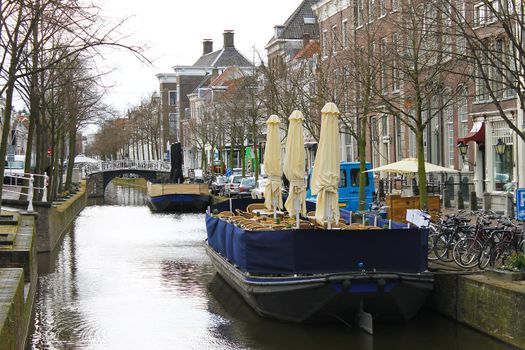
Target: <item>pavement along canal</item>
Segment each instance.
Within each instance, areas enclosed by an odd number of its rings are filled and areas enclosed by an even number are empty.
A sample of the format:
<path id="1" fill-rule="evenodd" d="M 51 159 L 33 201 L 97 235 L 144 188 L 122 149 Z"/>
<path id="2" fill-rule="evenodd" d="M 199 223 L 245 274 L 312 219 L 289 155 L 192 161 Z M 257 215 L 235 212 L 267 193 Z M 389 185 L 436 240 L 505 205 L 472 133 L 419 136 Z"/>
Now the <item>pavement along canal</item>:
<path id="1" fill-rule="evenodd" d="M 47 257 L 49 269 L 41 272 L 35 310 L 34 331 L 30 341 L 32 349 L 307 349 L 329 349 L 398 350 L 413 349 L 444 350 L 449 349 L 476 350 L 480 349 L 505 350 L 514 348 L 427 310 L 423 310 L 415 320 L 405 323 L 376 324 L 373 338 L 356 328 L 350 328 L 340 323 L 325 325 L 296 325 L 260 318 L 214 271 L 201 243 L 206 237 L 203 214 L 153 214 L 144 204 L 143 192 L 111 184 L 106 191 L 106 203 L 88 207 L 77 218 L 72 232 L 67 234 L 56 252 Z"/>

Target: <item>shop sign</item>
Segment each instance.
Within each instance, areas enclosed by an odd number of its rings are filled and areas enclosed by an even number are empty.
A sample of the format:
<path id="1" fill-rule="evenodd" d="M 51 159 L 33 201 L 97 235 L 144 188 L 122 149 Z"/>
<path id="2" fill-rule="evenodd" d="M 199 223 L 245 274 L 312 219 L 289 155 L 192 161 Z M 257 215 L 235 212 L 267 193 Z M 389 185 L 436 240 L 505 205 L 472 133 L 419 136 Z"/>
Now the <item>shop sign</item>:
<path id="1" fill-rule="evenodd" d="M 521 188 L 516 191 L 516 197 L 517 215 L 517 219 L 520 220 L 525 220 L 525 188 Z"/>

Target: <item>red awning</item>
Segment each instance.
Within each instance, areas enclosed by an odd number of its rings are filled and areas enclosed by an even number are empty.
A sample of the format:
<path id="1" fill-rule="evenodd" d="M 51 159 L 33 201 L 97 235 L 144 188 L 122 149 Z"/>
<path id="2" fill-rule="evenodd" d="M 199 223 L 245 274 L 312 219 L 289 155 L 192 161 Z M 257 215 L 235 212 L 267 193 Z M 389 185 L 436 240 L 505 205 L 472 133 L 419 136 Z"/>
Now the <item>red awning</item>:
<path id="1" fill-rule="evenodd" d="M 482 121 L 478 122 L 475 122 L 471 130 L 466 136 L 462 138 L 458 138 L 457 141 L 458 144 L 462 142 L 462 143 L 466 144 L 471 141 L 474 141 L 480 143 L 484 143 L 485 139 L 485 123 Z"/>

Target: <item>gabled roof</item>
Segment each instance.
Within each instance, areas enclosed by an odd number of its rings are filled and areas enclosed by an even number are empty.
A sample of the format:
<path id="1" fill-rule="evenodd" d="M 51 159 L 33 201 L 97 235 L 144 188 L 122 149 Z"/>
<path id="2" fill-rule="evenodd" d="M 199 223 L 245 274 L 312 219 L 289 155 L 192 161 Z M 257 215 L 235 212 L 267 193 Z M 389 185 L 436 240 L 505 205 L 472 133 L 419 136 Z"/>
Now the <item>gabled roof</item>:
<path id="1" fill-rule="evenodd" d="M 251 67 L 252 65 L 236 48 L 232 47 L 227 47 L 214 52 L 201 56 L 193 65 L 193 67 L 227 67 L 231 66 L 246 67 Z"/>
<path id="2" fill-rule="evenodd" d="M 309 34 L 312 39 L 317 39 L 319 36 L 317 22 L 310 24 L 305 24 L 305 18 L 316 18 L 311 7 L 320 0 L 303 0 L 301 4 L 296 9 L 283 25 L 283 30 L 282 35 L 278 38 L 274 35 L 268 44 L 279 39 L 302 39 L 304 33 Z"/>

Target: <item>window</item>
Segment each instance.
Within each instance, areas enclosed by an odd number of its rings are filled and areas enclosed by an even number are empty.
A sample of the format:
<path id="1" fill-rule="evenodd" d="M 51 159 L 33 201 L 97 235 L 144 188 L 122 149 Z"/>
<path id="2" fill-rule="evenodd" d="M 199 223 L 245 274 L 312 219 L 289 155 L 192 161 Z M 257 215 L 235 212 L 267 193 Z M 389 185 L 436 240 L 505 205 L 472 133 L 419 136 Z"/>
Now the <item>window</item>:
<path id="1" fill-rule="evenodd" d="M 413 158 L 417 156 L 416 134 L 415 133 L 412 129 L 408 128 L 409 148 L 409 157 Z M 415 115 L 415 111 L 411 109 L 408 113 L 411 117 Z M 414 122 L 412 120 L 410 121 L 411 125 L 414 125 Z"/>
<path id="2" fill-rule="evenodd" d="M 339 185 L 338 187 L 342 188 L 346 188 L 347 186 L 347 174 L 345 169 L 341 169 L 340 172 L 340 176 Z"/>
<path id="3" fill-rule="evenodd" d="M 380 17 L 382 17 L 386 16 L 387 12 L 386 5 L 386 0 L 380 0 Z"/>
<path id="4" fill-rule="evenodd" d="M 354 22 L 355 28 L 362 26 L 363 22 L 364 8 L 363 0 L 356 0 L 356 5 L 354 9 Z"/>
<path id="5" fill-rule="evenodd" d="M 339 72 L 337 68 L 336 67 L 333 72 L 333 98 L 335 103 L 338 103 L 338 96 L 337 91 L 338 93 Z"/>
<path id="6" fill-rule="evenodd" d="M 443 113 L 444 121 L 446 129 L 445 128 L 446 137 L 445 152 L 446 150 L 445 162 L 445 166 L 452 167 L 454 166 L 455 147 L 454 136 L 454 128 L 453 121 L 454 123 L 453 109 L 451 104 L 447 100 L 448 105 L 444 107 Z M 450 95 L 447 95 L 447 99 L 450 99 Z"/>
<path id="7" fill-rule="evenodd" d="M 388 121 L 388 116 L 386 115 L 382 115 L 381 120 L 381 132 L 382 136 L 389 136 Z"/>
<path id="8" fill-rule="evenodd" d="M 488 63 L 488 58 L 485 54 L 481 58 L 481 66 L 478 64 L 475 69 L 476 73 L 475 75 L 476 79 L 475 78 L 476 84 L 476 101 L 487 101 L 489 98 L 489 92 L 486 83 L 487 81 L 490 82 L 492 81 L 492 74 L 493 70 Z"/>
<path id="9" fill-rule="evenodd" d="M 360 169 L 354 168 L 352 169 L 350 169 L 351 185 L 353 187 L 359 187 L 360 179 Z M 366 186 L 369 186 L 369 176 L 365 176 L 366 182 Z"/>
<path id="10" fill-rule="evenodd" d="M 342 35 L 343 47 L 346 48 L 347 48 L 349 44 L 348 35 L 347 20 L 346 20 L 342 22 Z"/>
<path id="11" fill-rule="evenodd" d="M 369 0 L 368 3 L 368 21 L 369 23 L 373 21 L 374 17 L 375 4 L 375 0 Z"/>
<path id="12" fill-rule="evenodd" d="M 337 26 L 333 26 L 331 29 L 331 33 L 332 51 L 333 53 L 337 52 L 338 37 L 337 36 Z"/>
<path id="13" fill-rule="evenodd" d="M 179 118 L 177 113 L 169 113 L 169 133 L 171 138 L 180 141 L 179 136 Z"/>
<path id="14" fill-rule="evenodd" d="M 511 131 L 505 121 L 501 120 L 492 123 L 493 134 L 492 135 L 492 155 L 494 160 L 493 165 L 494 175 L 494 190 L 499 191 L 504 191 L 509 192 L 513 191 L 513 139 Z M 499 139 L 506 144 L 506 151 L 502 156 L 496 154 L 494 146 L 498 143 Z"/>
<path id="15" fill-rule="evenodd" d="M 393 12 L 398 10 L 399 8 L 399 0 L 392 0 L 392 10 Z"/>
<path id="16" fill-rule="evenodd" d="M 322 48 L 322 53 L 323 57 L 327 57 L 327 45 L 328 47 L 327 35 L 328 35 L 326 30 L 324 30 L 322 34 L 322 44 L 321 42 Z"/>
<path id="17" fill-rule="evenodd" d="M 387 65 L 385 61 L 387 58 L 388 53 L 387 52 L 387 39 L 382 37 L 381 42 L 381 48 L 380 46 L 381 51 L 380 55 L 381 63 L 381 91 L 385 96 L 388 92 L 387 81 Z"/>
<path id="18" fill-rule="evenodd" d="M 169 105 L 172 106 L 176 106 L 177 102 L 177 91 L 175 90 L 171 90 L 173 91 L 168 91 Z"/>
<path id="19" fill-rule="evenodd" d="M 393 55 L 392 60 L 392 90 L 397 93 L 400 89 L 399 63 L 399 59 L 398 34 L 394 33 L 392 37 L 392 50 Z"/>
<path id="20" fill-rule="evenodd" d="M 514 87 L 519 86 L 515 84 L 516 72 L 516 61 L 514 53 L 514 49 L 512 43 L 509 42 L 505 47 L 505 58 L 506 74 L 505 83 L 507 87 L 505 93 L 505 97 L 515 97 L 515 91 Z"/>
<path id="21" fill-rule="evenodd" d="M 481 4 L 476 5 L 474 8 L 474 26 L 480 26 L 484 24 L 485 22 L 485 5 L 481 3 Z"/>
<path id="22" fill-rule="evenodd" d="M 504 48 L 505 46 L 503 40 L 499 39 L 495 41 L 494 49 L 495 61 L 492 67 L 492 90 L 497 97 L 503 97 L 503 81 L 504 77 L 503 72 L 505 69 L 504 64 L 505 56 Z"/>
<path id="23" fill-rule="evenodd" d="M 491 23 L 496 21 L 497 19 L 497 14 L 499 11 L 499 1 L 501 0 L 489 0 L 487 4 L 487 5 L 484 6 L 485 10 L 485 19 L 486 23 Z"/>
<path id="24" fill-rule="evenodd" d="M 464 23 L 465 21 L 465 1 L 463 0 L 457 0 L 456 5 L 456 15 L 458 19 L 458 22 Z"/>
<path id="25" fill-rule="evenodd" d="M 465 137 L 468 132 L 468 103 L 467 90 L 463 87 L 459 93 L 458 114 L 459 123 L 458 130 L 458 137 Z"/>
<path id="26" fill-rule="evenodd" d="M 353 150 L 352 139 L 351 130 L 350 128 L 346 128 L 345 133 L 345 143 L 346 157 L 346 161 L 351 162 L 353 159 Z"/>
<path id="27" fill-rule="evenodd" d="M 461 55 L 467 54 L 466 53 L 466 39 L 463 33 L 458 32 L 456 36 L 457 38 L 456 45 L 457 53 Z"/>
<path id="28" fill-rule="evenodd" d="M 403 149 L 402 147 L 404 143 L 403 130 L 402 125 L 402 121 L 399 115 L 398 114 L 395 118 L 396 130 L 396 147 L 397 159 L 400 160 L 403 158 Z"/>

